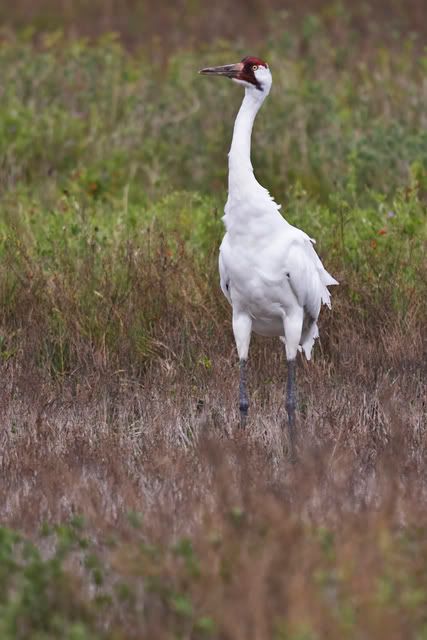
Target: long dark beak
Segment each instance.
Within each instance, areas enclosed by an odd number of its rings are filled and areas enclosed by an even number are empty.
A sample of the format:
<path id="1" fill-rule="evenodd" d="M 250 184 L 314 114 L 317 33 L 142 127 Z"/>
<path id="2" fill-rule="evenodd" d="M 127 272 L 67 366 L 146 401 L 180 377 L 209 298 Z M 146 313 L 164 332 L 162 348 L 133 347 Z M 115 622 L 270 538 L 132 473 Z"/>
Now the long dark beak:
<path id="1" fill-rule="evenodd" d="M 241 62 L 236 64 L 233 64 L 221 66 L 204 68 L 199 71 L 199 74 L 224 76 L 230 78 L 236 78 L 241 71 L 243 66 Z"/>

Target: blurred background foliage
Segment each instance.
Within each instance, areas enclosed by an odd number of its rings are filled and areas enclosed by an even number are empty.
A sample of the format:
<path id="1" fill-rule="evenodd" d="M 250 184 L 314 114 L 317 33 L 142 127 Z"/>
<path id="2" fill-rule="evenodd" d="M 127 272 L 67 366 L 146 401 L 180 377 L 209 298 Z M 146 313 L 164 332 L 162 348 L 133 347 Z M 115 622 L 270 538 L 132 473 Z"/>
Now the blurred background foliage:
<path id="1" fill-rule="evenodd" d="M 37 37 L 42 33 L 59 29 L 74 37 L 82 36 L 92 38 L 114 30 L 128 47 L 145 48 L 150 60 L 164 59 L 177 49 L 190 49 L 222 38 L 248 46 L 263 43 L 270 35 L 271 26 L 275 24 L 278 17 L 287 16 L 289 29 L 302 31 L 304 36 L 310 36 L 310 22 L 316 17 L 326 21 L 329 30 L 339 42 L 345 43 L 345 34 L 342 29 L 343 21 L 367 41 L 385 44 L 394 42 L 398 47 L 402 37 L 419 38 L 425 37 L 427 32 L 424 3 L 420 0 L 379 0 L 354 3 L 349 0 L 305 0 L 299 3 L 292 0 L 254 0 L 229 2 L 222 0 L 208 6 L 200 0 L 181 0 L 159 3 L 149 0 L 37 0 L 16 0 L 12 6 L 2 3 L 0 10 L 0 20 L 5 27 L 14 30 L 23 30 Z"/>
<path id="2" fill-rule="evenodd" d="M 274 88 L 257 121 L 253 139 L 253 162 L 259 179 L 283 205 L 283 214 L 318 240 L 318 249 L 331 270 L 336 272 L 349 299 L 374 303 L 403 315 L 412 307 L 414 298 L 425 300 L 425 267 L 427 167 L 427 57 L 423 46 L 425 34 L 420 2 L 360 4 L 355 8 L 347 3 L 217 3 L 211 9 L 196 1 L 152 6 L 149 2 L 105 3 L 92 2 L 34 3 L 18 0 L 3 16 L 0 45 L 1 98 L 0 107 L 0 250 L 4 258 L 0 270 L 0 308 L 9 330 L 26 324 L 25 315 L 36 306 L 54 344 L 66 342 L 69 359 L 85 335 L 89 345 L 105 343 L 114 351 L 131 340 L 125 362 L 141 366 L 151 352 L 148 346 L 163 318 L 195 314 L 208 304 L 210 317 L 220 321 L 225 306 L 217 298 L 216 255 L 222 232 L 221 212 L 226 198 L 227 155 L 234 118 L 242 92 L 230 82 L 199 77 L 196 70 L 205 65 L 234 61 L 249 53 L 267 58 L 273 72 Z M 72 331 L 65 316 L 81 320 Z M 166 299 L 155 295 L 162 280 Z M 169 297 L 173 300 L 166 314 L 163 302 Z"/>

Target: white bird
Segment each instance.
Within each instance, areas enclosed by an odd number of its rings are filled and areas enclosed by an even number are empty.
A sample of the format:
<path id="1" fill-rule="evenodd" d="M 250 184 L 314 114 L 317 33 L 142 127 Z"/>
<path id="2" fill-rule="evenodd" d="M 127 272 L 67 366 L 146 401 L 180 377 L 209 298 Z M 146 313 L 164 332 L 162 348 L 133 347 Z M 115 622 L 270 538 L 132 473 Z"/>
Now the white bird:
<path id="1" fill-rule="evenodd" d="M 314 340 L 319 336 L 317 322 L 322 302 L 330 307 L 330 295 L 327 286 L 339 284 L 325 269 L 313 246 L 314 241 L 304 232 L 288 223 L 279 211 L 280 207 L 255 178 L 250 156 L 252 127 L 257 113 L 271 89 L 272 77 L 267 63 L 256 57 L 246 57 L 240 63 L 202 69 L 199 73 L 228 77 L 245 88 L 245 95 L 235 122 L 229 158 L 228 196 L 223 219 L 226 230 L 220 249 L 219 260 L 220 282 L 222 291 L 232 306 L 232 326 L 240 363 L 239 404 L 242 424 L 245 424 L 249 406 L 246 369 L 250 340 L 252 331 L 263 336 L 279 336 L 285 346 L 288 369 L 286 404 L 288 416 L 291 456 L 294 456 L 295 436 L 296 383 L 296 357 L 299 350 L 304 351 L 306 358 L 310 359 Z"/>

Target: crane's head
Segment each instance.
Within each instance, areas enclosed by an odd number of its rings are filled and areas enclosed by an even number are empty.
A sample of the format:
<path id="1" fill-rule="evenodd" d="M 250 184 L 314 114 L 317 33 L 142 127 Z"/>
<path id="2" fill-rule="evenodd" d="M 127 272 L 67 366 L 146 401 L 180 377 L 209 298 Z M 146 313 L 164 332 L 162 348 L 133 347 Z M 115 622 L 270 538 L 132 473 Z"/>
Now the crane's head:
<path id="1" fill-rule="evenodd" d="M 247 56 L 240 63 L 201 69 L 199 73 L 207 75 L 213 75 L 224 76 L 230 78 L 235 82 L 242 85 L 246 88 L 256 91 L 263 92 L 265 96 L 269 93 L 272 82 L 272 77 L 267 63 L 257 57 Z"/>

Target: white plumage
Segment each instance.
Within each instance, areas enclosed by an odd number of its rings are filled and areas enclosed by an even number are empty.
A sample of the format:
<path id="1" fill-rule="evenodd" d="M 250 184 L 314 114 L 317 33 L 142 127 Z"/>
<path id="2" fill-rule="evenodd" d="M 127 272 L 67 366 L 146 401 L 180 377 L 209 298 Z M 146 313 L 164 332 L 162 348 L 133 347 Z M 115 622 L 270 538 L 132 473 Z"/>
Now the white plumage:
<path id="1" fill-rule="evenodd" d="M 288 223 L 280 214 L 279 207 L 266 189 L 259 184 L 254 175 L 250 157 L 251 132 L 255 116 L 270 90 L 272 81 L 270 71 L 266 63 L 256 58 L 246 58 L 239 64 L 205 69 L 201 72 L 217 75 L 226 75 L 245 87 L 245 95 L 235 122 L 232 143 L 229 155 L 229 174 L 228 197 L 223 218 L 226 232 L 220 248 L 219 265 L 221 288 L 233 308 L 233 330 L 241 363 L 240 406 L 243 418 L 247 411 L 247 400 L 245 366 L 248 354 L 251 331 L 266 336 L 279 336 L 285 344 L 287 360 L 293 362 L 300 348 L 310 360 L 314 340 L 318 337 L 317 321 L 322 303 L 330 306 L 330 294 L 327 287 L 338 283 L 325 269 L 313 246 L 314 241 L 304 232 Z M 288 409 L 291 426 L 295 407 L 295 391 L 292 379 L 288 381 Z"/>

